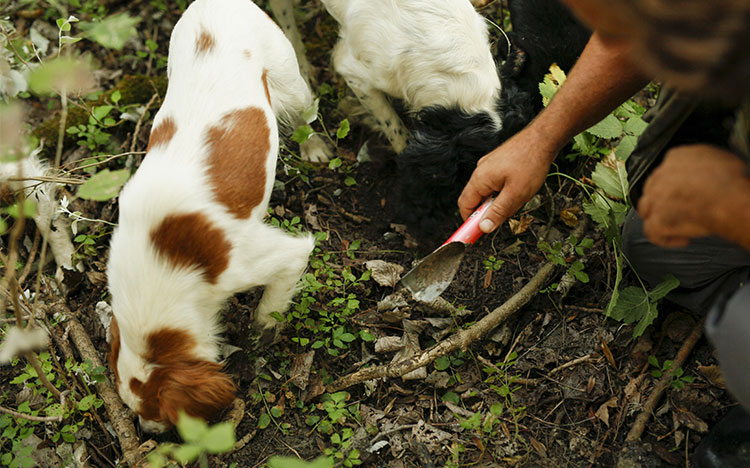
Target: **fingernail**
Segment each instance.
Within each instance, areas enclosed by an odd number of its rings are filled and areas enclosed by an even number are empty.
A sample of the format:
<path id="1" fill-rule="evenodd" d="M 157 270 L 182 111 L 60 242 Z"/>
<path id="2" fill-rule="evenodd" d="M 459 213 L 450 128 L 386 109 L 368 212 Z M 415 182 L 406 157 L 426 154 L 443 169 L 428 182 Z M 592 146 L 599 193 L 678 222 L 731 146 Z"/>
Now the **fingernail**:
<path id="1" fill-rule="evenodd" d="M 495 224 L 489 219 L 485 219 L 481 221 L 479 226 L 481 230 L 485 233 L 491 233 L 495 228 Z"/>

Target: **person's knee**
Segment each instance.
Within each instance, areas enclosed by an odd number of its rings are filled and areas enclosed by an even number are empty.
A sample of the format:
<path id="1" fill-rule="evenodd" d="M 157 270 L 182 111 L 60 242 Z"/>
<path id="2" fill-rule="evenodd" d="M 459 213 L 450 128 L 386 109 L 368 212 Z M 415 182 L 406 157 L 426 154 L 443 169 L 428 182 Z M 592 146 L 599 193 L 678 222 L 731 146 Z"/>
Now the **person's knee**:
<path id="1" fill-rule="evenodd" d="M 707 333 L 716 348 L 719 362 L 727 387 L 734 397 L 746 408 L 750 409 L 750 379 L 748 379 L 748 371 L 750 367 L 750 315 L 748 311 L 750 307 L 750 285 L 739 290 L 727 300 L 725 304 L 719 304 L 712 310 L 707 319 L 706 328 Z"/>

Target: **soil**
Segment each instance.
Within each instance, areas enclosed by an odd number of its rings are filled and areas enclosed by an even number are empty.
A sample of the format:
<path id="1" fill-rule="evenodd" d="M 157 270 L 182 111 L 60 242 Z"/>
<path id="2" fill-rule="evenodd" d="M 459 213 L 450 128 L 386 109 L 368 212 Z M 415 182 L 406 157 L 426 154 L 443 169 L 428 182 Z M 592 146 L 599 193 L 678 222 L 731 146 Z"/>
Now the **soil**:
<path id="1" fill-rule="evenodd" d="M 656 321 L 639 339 L 633 339 L 633 327 L 604 318 L 603 311 L 611 295 L 614 279 L 614 258 L 601 233 L 588 226 L 585 235 L 596 242 L 584 257 L 589 283 L 576 283 L 562 294 L 552 285 L 538 294 L 512 318 L 464 350 L 426 368 L 427 377 L 413 380 L 386 379 L 346 388 L 349 417 L 333 425 L 337 434 L 350 427 L 364 466 L 383 467 L 477 466 L 528 467 L 615 467 L 627 433 L 657 381 L 646 359 L 653 354 L 660 363 L 674 357 L 698 318 L 665 302 Z M 315 350 L 307 386 L 295 385 L 290 370 L 295 360 L 312 349 L 292 340 L 303 336 L 315 340 L 316 334 L 288 326 L 273 346 L 260 346 L 250 327 L 259 291 L 238 295 L 224 309 L 226 343 L 239 349 L 228 357 L 227 366 L 247 407 L 235 434 L 245 445 L 231 453 L 210 457 L 209 466 L 261 467 L 272 454 L 312 459 L 334 446 L 328 433 L 307 423 L 310 415 L 326 418 L 322 386 L 363 366 L 390 362 L 395 353 L 376 353 L 372 342 L 356 340 L 334 357 L 323 347 Z M 301 231 L 328 233 L 318 248 L 332 254 L 327 266 L 338 273 L 348 268 L 358 278 L 366 271 L 367 260 L 383 260 L 410 269 L 414 261 L 432 250 L 458 226 L 460 219 L 427 237 L 410 232 L 396 219 L 391 205 L 394 173 L 393 156 L 382 140 L 352 118 L 352 132 L 339 142 L 338 154 L 345 163 L 337 171 L 320 164 L 303 170 L 305 178 L 290 170 L 291 158 L 285 153 L 278 172 L 279 187 L 271 201 L 273 216 L 280 220 L 300 219 Z M 369 280 L 348 289 L 361 303 L 345 324 L 353 334 L 363 329 L 376 338 L 404 335 L 405 319 L 421 323 L 417 341 L 422 351 L 457 329 L 468 326 L 512 297 L 547 261 L 536 243 L 566 239 L 585 216 L 578 209 L 582 195 L 573 183 L 550 179 L 532 203 L 513 219 L 529 223 L 524 231 L 513 233 L 506 223 L 497 233 L 483 238 L 467 252 L 454 281 L 442 297 L 466 313 L 449 315 L 412 303 L 396 311 L 378 311 L 378 304 L 395 289 Z M 717 364 L 710 344 L 702 338 L 684 366 L 685 375 L 696 378 L 682 388 L 669 387 L 642 437 L 642 443 L 624 450 L 641 453 L 640 461 L 628 466 L 656 467 L 685 466 L 707 426 L 718 420 L 733 403 L 719 382 L 703 375 Z M 347 115 L 338 104 L 348 95 L 343 81 L 329 69 L 329 54 L 335 39 L 335 26 L 316 1 L 305 1 L 300 9 L 300 24 L 319 83 L 329 83 L 332 90 L 321 98 L 322 120 L 330 130 Z M 85 259 L 86 272 L 75 282 L 70 278 L 65 302 L 88 330 L 103 363 L 107 361 L 106 331 L 94 314 L 96 303 L 107 298 L 105 272 L 108 235 L 97 238 L 96 253 Z M 156 36 L 160 53 L 165 53 L 169 30 L 180 14 L 173 5 L 165 14 L 144 1 L 138 2 L 109 2 L 110 11 L 129 11 L 143 18 L 139 40 Z M 110 466 L 119 456 L 119 447 L 102 425 L 92 422 L 81 437 L 90 448 L 90 466 Z M 0 368 L 3 407 L 17 405 L 22 386 L 10 384 L 22 366 Z M 75 202 L 74 208 L 92 219 L 116 220 L 116 203 Z M 141 61 L 128 62 L 124 74 L 160 75 L 165 72 Z M 338 292 L 322 289 L 311 309 L 325 312 Z M 472 414 L 481 413 L 483 421 L 502 404 L 502 413 L 487 427 L 469 427 Z M 111 53 L 100 55 L 102 68 L 111 72 L 125 67 Z M 260 416 L 273 406 L 283 410 L 266 428 L 259 428 Z M 126 148 L 135 128 L 131 124 L 114 137 Z M 144 149 L 151 122 L 144 122 L 136 147 Z M 33 118 L 46 121 L 49 114 L 31 100 Z M 590 162 L 565 166 L 567 173 L 584 174 Z M 371 162 L 358 162 L 356 155 L 367 141 Z M 491 256 L 505 262 L 495 272 L 485 266 Z M 175 431 L 155 438 L 157 442 L 181 440 Z M 81 152 L 70 146 L 64 154 L 67 161 Z M 116 77 L 102 82 L 105 91 L 119 81 Z M 552 281 L 558 284 L 565 269 L 559 268 Z M 32 241 L 36 231 L 29 225 L 25 233 Z M 44 300 L 57 300 L 50 288 Z M 100 409 L 97 416 L 106 424 L 106 413 Z M 53 352 L 64 360 L 61 349 L 53 348 Z M 54 329 L 62 337 L 64 324 Z M 294 152 L 297 144 L 286 141 Z M 23 287 L 33 287 L 32 278 Z"/>

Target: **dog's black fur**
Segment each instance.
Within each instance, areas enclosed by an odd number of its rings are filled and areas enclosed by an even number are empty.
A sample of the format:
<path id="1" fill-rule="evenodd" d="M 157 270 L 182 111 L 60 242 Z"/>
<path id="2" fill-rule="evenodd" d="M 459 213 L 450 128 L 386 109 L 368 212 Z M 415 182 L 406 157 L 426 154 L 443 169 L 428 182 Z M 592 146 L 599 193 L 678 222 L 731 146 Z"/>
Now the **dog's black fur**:
<path id="1" fill-rule="evenodd" d="M 417 115 L 406 149 L 397 157 L 398 175 L 397 213 L 400 219 L 412 228 L 420 237 L 429 237 L 440 228 L 457 220 L 457 199 L 476 166 L 477 161 L 527 125 L 542 108 L 538 85 L 554 62 L 565 70 L 571 69 L 591 34 L 556 0 L 509 0 L 509 9 L 514 30 L 508 34 L 511 43 L 510 55 L 500 57 L 506 61 L 498 71 L 501 81 L 501 90 L 497 105 L 503 128 L 497 129 L 487 113 L 471 114 L 455 108 L 432 107 L 424 109 Z M 499 54 L 507 54 L 507 43 L 499 43 L 498 48 Z"/>

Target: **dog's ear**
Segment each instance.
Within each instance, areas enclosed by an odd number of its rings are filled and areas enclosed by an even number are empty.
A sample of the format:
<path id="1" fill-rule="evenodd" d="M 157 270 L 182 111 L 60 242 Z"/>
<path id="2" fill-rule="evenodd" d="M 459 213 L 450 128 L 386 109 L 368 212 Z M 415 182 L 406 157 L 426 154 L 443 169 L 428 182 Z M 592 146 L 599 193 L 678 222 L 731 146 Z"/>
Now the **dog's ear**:
<path id="1" fill-rule="evenodd" d="M 207 420 L 211 420 L 223 409 L 231 404 L 235 396 L 235 387 L 231 379 L 225 374 L 221 372 L 222 366 L 216 363 L 207 361 L 196 361 L 192 362 L 164 367 L 155 370 L 159 375 L 155 376 L 161 383 L 158 392 L 158 400 L 160 419 L 175 425 L 177 421 L 179 410 L 183 410 L 189 415 Z"/>

